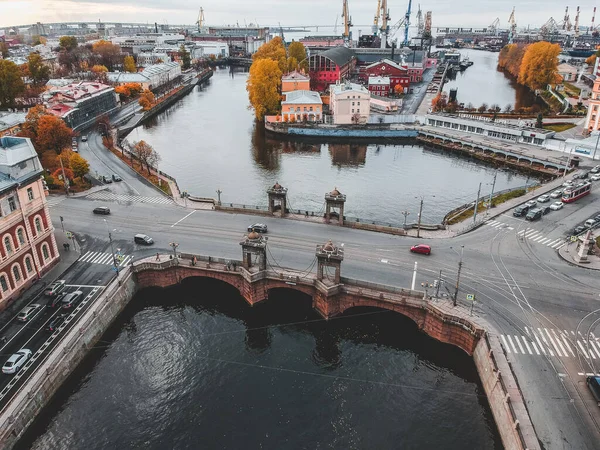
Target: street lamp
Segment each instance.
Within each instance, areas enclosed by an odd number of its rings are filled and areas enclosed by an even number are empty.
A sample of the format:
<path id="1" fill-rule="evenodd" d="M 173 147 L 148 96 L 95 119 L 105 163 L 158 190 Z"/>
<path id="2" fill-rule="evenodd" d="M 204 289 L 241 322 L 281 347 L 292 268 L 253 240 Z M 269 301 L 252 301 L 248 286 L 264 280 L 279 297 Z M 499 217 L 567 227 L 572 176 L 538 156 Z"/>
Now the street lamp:
<path id="1" fill-rule="evenodd" d="M 406 211 L 402 211 L 401 213 L 404 217 L 404 222 L 403 227 L 406 228 L 407 216 L 411 215 L 410 214 L 410 212 Z"/>
<path id="2" fill-rule="evenodd" d="M 424 300 L 426 300 L 428 296 L 428 289 L 433 287 L 435 286 L 427 281 L 423 283 L 421 283 L 421 285 L 424 289 L 425 293 L 423 299 Z"/>
<path id="3" fill-rule="evenodd" d="M 177 262 L 177 255 L 176 250 L 179 245 L 178 243 L 172 242 L 169 245 L 173 248 L 173 252 L 175 261 Z"/>
<path id="4" fill-rule="evenodd" d="M 489 198 L 487 209 L 488 213 L 492 205 L 493 194 L 494 192 L 496 181 L 497 176 L 498 172 L 496 171 L 494 175 L 491 192 Z"/>
<path id="5" fill-rule="evenodd" d="M 463 261 L 464 245 L 462 245 L 461 248 L 460 256 L 460 260 L 458 265 L 458 269 L 456 282 L 455 291 L 453 298 L 453 306 L 457 306 L 457 298 L 459 287 L 460 277 Z M 458 254 L 458 252 L 452 247 L 450 247 L 454 252 Z"/>
<path id="6" fill-rule="evenodd" d="M 119 274 L 119 270 L 115 256 L 114 249 L 113 250 L 112 236 L 108 226 L 108 223 L 106 219 L 103 219 L 105 223 L 107 230 L 110 244 L 111 252 L 114 268 L 115 271 L 117 275 Z"/>
<path id="7" fill-rule="evenodd" d="M 420 198 L 420 206 L 418 215 L 417 234 L 417 238 L 421 237 L 420 236 L 421 222 L 422 216 L 422 212 L 424 200 L 424 196 L 415 196 L 415 198 Z M 433 197 L 435 197 L 435 195 L 430 196 Z"/>

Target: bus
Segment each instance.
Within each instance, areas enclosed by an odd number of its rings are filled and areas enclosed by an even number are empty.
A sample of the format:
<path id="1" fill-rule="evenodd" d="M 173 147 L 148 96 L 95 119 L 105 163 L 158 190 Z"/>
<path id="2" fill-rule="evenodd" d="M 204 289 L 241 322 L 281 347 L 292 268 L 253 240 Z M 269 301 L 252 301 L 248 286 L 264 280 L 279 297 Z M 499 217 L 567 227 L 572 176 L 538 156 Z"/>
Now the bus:
<path id="1" fill-rule="evenodd" d="M 564 190 L 562 195 L 562 199 L 563 203 L 569 203 L 574 202 L 579 199 L 587 195 L 591 192 L 591 182 L 583 182 L 573 186 L 569 187 Z"/>

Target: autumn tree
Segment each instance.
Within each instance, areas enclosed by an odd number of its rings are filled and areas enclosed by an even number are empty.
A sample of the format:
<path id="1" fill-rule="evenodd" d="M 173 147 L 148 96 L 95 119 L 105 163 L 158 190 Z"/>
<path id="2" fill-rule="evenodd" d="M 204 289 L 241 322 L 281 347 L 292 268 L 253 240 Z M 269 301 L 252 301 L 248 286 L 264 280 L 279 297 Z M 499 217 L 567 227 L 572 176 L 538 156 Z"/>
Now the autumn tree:
<path id="1" fill-rule="evenodd" d="M 120 46 L 117 45 L 105 40 L 101 40 L 93 44 L 92 49 L 93 53 L 99 56 L 101 65 L 102 65 L 108 68 L 108 70 L 113 71 L 115 67 L 121 64 L 123 60 L 123 55 L 122 55 Z"/>
<path id="2" fill-rule="evenodd" d="M 139 160 L 142 165 L 145 164 L 147 168 L 149 174 L 151 173 L 150 168 L 157 165 L 160 160 L 160 156 L 154 149 L 154 148 L 143 140 L 138 142 L 134 142 L 132 149 L 134 156 Z"/>
<path id="3" fill-rule="evenodd" d="M 65 176 L 68 180 L 73 180 L 75 176 L 72 170 L 73 169 L 71 169 L 67 167 L 62 167 L 64 168 L 57 168 L 52 174 L 53 178 L 63 181 L 63 172 Z"/>
<path id="4" fill-rule="evenodd" d="M 81 156 L 77 153 L 73 153 L 70 157 L 69 162 L 70 167 L 73 171 L 75 177 L 82 177 L 86 175 L 89 171 L 89 163 Z"/>
<path id="5" fill-rule="evenodd" d="M 140 106 L 142 106 L 143 110 L 147 111 L 148 110 L 153 106 L 155 101 L 155 97 L 153 93 L 149 90 L 144 90 L 140 96 L 139 103 Z"/>
<path id="6" fill-rule="evenodd" d="M 39 118 L 37 129 L 37 135 L 34 142 L 34 145 L 39 154 L 49 150 L 53 150 L 60 154 L 63 149 L 71 147 L 72 130 L 59 118 L 50 114 L 45 114 Z"/>
<path id="7" fill-rule="evenodd" d="M 303 44 L 298 41 L 294 41 L 289 45 L 288 50 L 288 59 L 295 58 L 298 68 L 307 72 L 308 70 L 308 63 L 306 50 Z"/>
<path id="8" fill-rule="evenodd" d="M 527 46 L 520 44 L 507 44 L 500 52 L 498 62 L 498 67 L 507 72 L 515 78 L 519 78 L 520 68 Z"/>
<path id="9" fill-rule="evenodd" d="M 38 86 L 47 82 L 50 78 L 50 68 L 45 65 L 40 54 L 36 53 L 31 53 L 28 57 L 27 67 L 34 86 Z"/>
<path id="10" fill-rule="evenodd" d="M 107 82 L 107 77 L 108 69 L 106 66 L 100 65 L 94 65 L 91 69 L 92 75 L 93 73 L 93 78 L 101 82 Z"/>
<path id="11" fill-rule="evenodd" d="M 19 67 L 11 61 L 5 60 L 0 60 L 0 107 L 6 107 L 13 106 L 17 97 L 25 91 L 25 86 L 21 78 L 21 73 Z"/>
<path id="12" fill-rule="evenodd" d="M 289 57 L 287 60 L 287 72 L 291 72 L 298 69 L 299 67 L 297 59 L 294 57 Z"/>
<path id="13" fill-rule="evenodd" d="M 182 67 L 185 71 L 191 67 L 191 59 L 190 54 L 186 49 L 184 45 L 182 44 L 179 49 L 178 53 L 180 58 L 182 62 Z"/>
<path id="14" fill-rule="evenodd" d="M 79 45 L 75 36 L 62 36 L 59 40 L 59 44 L 60 48 L 67 51 L 68 52 L 73 50 Z"/>
<path id="15" fill-rule="evenodd" d="M 47 114 L 45 107 L 41 105 L 37 105 L 31 108 L 30 108 L 26 116 L 25 122 L 21 126 L 21 136 L 30 138 L 33 142 L 36 139 L 39 120 L 43 115 Z"/>
<path id="16" fill-rule="evenodd" d="M 0 55 L 2 58 L 6 58 L 9 56 L 8 45 L 4 42 L 0 42 Z"/>
<path id="17" fill-rule="evenodd" d="M 126 83 L 116 87 L 115 92 L 124 98 L 128 98 L 133 97 L 141 93 L 143 89 L 142 88 L 141 84 L 137 83 Z"/>
<path id="18" fill-rule="evenodd" d="M 251 67 L 246 88 L 249 94 L 250 103 L 254 109 L 256 119 L 263 120 L 266 114 L 273 114 L 278 112 L 281 98 L 279 91 L 281 81 L 282 71 L 279 66 L 278 61 L 271 59 L 260 59 L 254 61 Z"/>
<path id="19" fill-rule="evenodd" d="M 124 69 L 126 72 L 135 73 L 136 71 L 136 65 L 133 56 L 129 55 L 124 58 Z"/>
<path id="20" fill-rule="evenodd" d="M 519 75 L 518 82 L 528 87 L 533 90 L 540 89 L 545 89 L 548 84 L 553 84 L 559 82 L 560 78 L 557 72 L 558 64 L 558 56 L 562 50 L 558 44 L 552 44 L 548 42 L 542 41 L 527 46 L 521 65 Z"/>
<path id="21" fill-rule="evenodd" d="M 252 56 L 254 62 L 264 59 L 269 59 L 277 62 L 281 73 L 285 72 L 287 68 L 287 59 L 286 50 L 281 37 L 277 36 L 261 46 Z"/>

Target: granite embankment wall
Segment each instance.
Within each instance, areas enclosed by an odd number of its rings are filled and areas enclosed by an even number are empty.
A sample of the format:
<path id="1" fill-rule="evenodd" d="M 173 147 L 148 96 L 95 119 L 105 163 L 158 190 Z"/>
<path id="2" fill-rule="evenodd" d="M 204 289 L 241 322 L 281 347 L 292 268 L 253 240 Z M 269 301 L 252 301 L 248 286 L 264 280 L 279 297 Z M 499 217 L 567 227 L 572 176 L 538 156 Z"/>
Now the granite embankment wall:
<path id="1" fill-rule="evenodd" d="M 47 404 L 63 383 L 88 353 L 132 298 L 136 288 L 130 269 L 126 268 L 106 289 L 83 314 L 77 322 L 67 333 L 62 340 L 48 355 L 46 359 L 31 376 L 12 400 L 0 414 L 0 449 L 11 449 L 38 414 Z"/>

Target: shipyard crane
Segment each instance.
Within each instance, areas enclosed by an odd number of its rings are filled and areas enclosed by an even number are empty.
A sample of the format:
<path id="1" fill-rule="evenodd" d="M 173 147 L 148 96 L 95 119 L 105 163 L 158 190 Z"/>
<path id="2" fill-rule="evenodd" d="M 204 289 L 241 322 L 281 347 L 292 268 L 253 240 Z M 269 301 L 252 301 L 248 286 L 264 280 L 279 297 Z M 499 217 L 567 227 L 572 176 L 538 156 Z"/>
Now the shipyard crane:
<path id="1" fill-rule="evenodd" d="M 498 18 L 496 18 L 488 27 L 489 31 L 493 33 L 496 37 L 498 34 L 498 28 L 500 23 L 500 19 Z"/>
<path id="2" fill-rule="evenodd" d="M 379 30 L 379 22 L 381 7 L 381 0 L 378 0 L 377 5 L 377 7 L 372 28 L 372 32 L 373 36 L 376 36 Z"/>
<path id="3" fill-rule="evenodd" d="M 568 11 L 569 7 L 567 6 L 566 5 L 564 20 L 563 18 L 562 28 L 563 30 L 570 31 L 572 26 L 570 19 L 570 17 Z"/>
<path id="4" fill-rule="evenodd" d="M 596 11 L 596 7 L 594 7 L 593 10 L 593 15 L 591 25 L 591 31 L 594 32 L 595 30 L 595 25 L 594 27 Z"/>
<path id="5" fill-rule="evenodd" d="M 417 18 L 417 36 L 422 37 L 424 30 L 424 22 L 423 18 L 422 11 L 419 3 L 418 8 L 418 10 L 416 18 Z"/>
<path id="6" fill-rule="evenodd" d="M 279 23 L 280 37 L 283 43 L 285 44 L 285 41 L 283 29 L 280 22 L 277 23 Z"/>
<path id="7" fill-rule="evenodd" d="M 343 0 L 343 7 L 342 16 L 344 20 L 344 26 L 343 39 L 347 47 L 351 44 L 351 37 L 350 28 L 352 25 L 351 17 L 349 15 L 348 0 Z"/>
<path id="8" fill-rule="evenodd" d="M 554 17 L 550 17 L 550 18 L 540 29 L 540 33 L 543 37 L 547 38 L 553 35 L 557 34 L 560 28 L 559 24 L 552 18 Z"/>
<path id="9" fill-rule="evenodd" d="M 580 30 L 579 27 L 579 23 L 580 9 L 578 5 L 577 10 L 574 25 L 574 29 L 575 37 L 578 37 L 579 35 Z"/>
<path id="10" fill-rule="evenodd" d="M 516 26 L 517 26 L 515 18 L 515 8 L 513 5 L 513 9 L 510 15 L 508 22 L 510 26 L 510 29 L 508 39 L 508 43 L 511 44 L 513 43 L 516 33 Z"/>
<path id="11" fill-rule="evenodd" d="M 337 35 L 337 29 L 339 16 L 336 15 L 336 19 L 333 31 L 334 35 Z"/>
<path id="12" fill-rule="evenodd" d="M 425 17 L 424 32 L 424 36 L 426 36 L 430 39 L 431 39 L 432 19 L 432 11 L 427 11 Z"/>
<path id="13" fill-rule="evenodd" d="M 380 38 L 381 43 L 380 48 L 387 48 L 387 43 L 389 32 L 389 27 L 388 22 L 390 19 L 389 11 L 387 7 L 387 0 L 381 0 L 381 9 L 382 25 L 380 29 Z"/>
<path id="14" fill-rule="evenodd" d="M 205 22 L 204 12 L 202 6 L 199 11 L 198 19 L 196 22 L 196 23 L 198 26 L 198 31 L 200 32 L 202 27 L 204 26 Z"/>
<path id="15" fill-rule="evenodd" d="M 405 15 L 404 28 L 404 39 L 402 45 L 403 46 L 408 46 L 409 44 L 408 36 L 409 32 L 410 20 L 412 1 L 413 0 L 409 0 L 408 8 Z"/>

